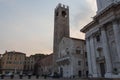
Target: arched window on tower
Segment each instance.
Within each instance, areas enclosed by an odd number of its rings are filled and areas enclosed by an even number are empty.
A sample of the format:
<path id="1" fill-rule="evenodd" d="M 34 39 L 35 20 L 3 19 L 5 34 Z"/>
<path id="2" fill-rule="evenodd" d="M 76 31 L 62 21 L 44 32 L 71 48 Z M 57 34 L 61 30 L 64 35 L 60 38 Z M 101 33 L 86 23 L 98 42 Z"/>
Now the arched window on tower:
<path id="1" fill-rule="evenodd" d="M 62 15 L 65 19 L 67 16 L 67 15 L 65 11 L 62 11 Z"/>

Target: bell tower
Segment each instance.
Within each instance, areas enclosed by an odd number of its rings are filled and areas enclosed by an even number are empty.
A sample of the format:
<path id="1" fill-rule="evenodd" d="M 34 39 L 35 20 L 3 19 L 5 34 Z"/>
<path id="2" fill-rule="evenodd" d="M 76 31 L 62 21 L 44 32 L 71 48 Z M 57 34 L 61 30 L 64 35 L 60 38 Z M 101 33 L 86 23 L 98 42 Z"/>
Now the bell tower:
<path id="1" fill-rule="evenodd" d="M 69 37 L 69 7 L 61 4 L 57 4 L 59 5 L 55 8 L 54 17 L 54 43 L 53 47 L 54 45 L 53 49 L 53 53 L 56 54 L 57 54 L 58 50 L 58 47 L 60 42 L 63 37 Z"/>
<path id="2" fill-rule="evenodd" d="M 58 50 L 59 44 L 63 37 L 69 37 L 69 7 L 61 4 L 57 4 L 59 5 L 55 8 L 54 15 L 54 37 L 53 48 L 54 60 L 55 62 L 54 63 L 56 64 L 56 60 L 58 57 Z"/>

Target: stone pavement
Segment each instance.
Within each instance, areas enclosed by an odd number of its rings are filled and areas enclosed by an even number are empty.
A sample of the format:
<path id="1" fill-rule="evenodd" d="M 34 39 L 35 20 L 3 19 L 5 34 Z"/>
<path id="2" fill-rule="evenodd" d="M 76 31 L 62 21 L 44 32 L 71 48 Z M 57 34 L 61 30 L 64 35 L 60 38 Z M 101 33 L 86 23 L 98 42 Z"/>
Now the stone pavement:
<path id="1" fill-rule="evenodd" d="M 44 79 L 44 77 L 39 77 L 39 79 L 36 79 L 36 76 L 32 76 L 31 79 L 28 79 L 28 76 L 25 76 L 21 79 L 19 79 L 19 76 L 15 77 L 12 79 L 10 77 L 6 77 L 3 79 L 0 78 L 0 80 L 86 80 L 88 79 L 67 79 L 59 78 L 61 79 L 48 78 Z"/>

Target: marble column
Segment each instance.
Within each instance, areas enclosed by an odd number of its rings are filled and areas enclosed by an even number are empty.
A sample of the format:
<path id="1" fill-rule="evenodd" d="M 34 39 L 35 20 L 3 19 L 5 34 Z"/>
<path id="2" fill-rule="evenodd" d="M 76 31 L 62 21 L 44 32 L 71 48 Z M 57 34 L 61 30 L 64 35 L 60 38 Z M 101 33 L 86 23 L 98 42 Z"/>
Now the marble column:
<path id="1" fill-rule="evenodd" d="M 91 60 L 93 58 L 91 58 L 90 45 L 90 39 L 88 38 L 86 38 L 86 42 L 87 54 L 88 63 L 89 75 L 87 76 L 92 77 L 90 75 L 94 74 L 93 73 Z"/>
<path id="2" fill-rule="evenodd" d="M 112 76 L 111 77 L 112 71 L 112 64 L 110 56 L 110 50 L 109 50 L 107 38 L 106 33 L 104 28 L 102 28 L 101 31 L 102 38 L 103 52 L 105 57 L 106 67 L 106 72 L 105 77 L 111 78 Z"/>
<path id="3" fill-rule="evenodd" d="M 93 36 L 91 36 L 90 41 L 91 54 L 92 65 L 93 71 L 93 77 L 98 77 L 97 68 L 96 59 L 95 46 L 93 45 L 95 45 Z"/>
<path id="4" fill-rule="evenodd" d="M 114 34 L 116 45 L 117 52 L 119 59 L 118 57 L 120 63 L 120 27 L 117 21 L 113 21 L 113 28 Z"/>

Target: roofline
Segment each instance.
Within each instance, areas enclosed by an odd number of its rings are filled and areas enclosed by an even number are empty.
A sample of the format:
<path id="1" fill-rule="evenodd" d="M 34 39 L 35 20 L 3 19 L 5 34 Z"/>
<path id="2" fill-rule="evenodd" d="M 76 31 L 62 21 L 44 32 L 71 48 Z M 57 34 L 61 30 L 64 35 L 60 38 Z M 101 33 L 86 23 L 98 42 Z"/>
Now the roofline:
<path id="1" fill-rule="evenodd" d="M 67 38 L 80 41 L 86 41 L 83 39 L 75 38 L 71 37 L 64 37 Z"/>
<path id="2" fill-rule="evenodd" d="M 88 30 L 87 29 L 91 28 L 93 24 L 94 25 L 95 25 L 97 21 L 97 18 L 104 14 L 105 12 L 112 8 L 114 8 L 118 6 L 119 4 L 120 6 L 120 2 L 116 3 L 113 3 L 100 12 L 93 17 L 93 21 L 92 21 L 83 27 L 80 31 L 84 33 Z"/>
<path id="3" fill-rule="evenodd" d="M 96 21 L 91 21 L 91 22 L 84 26 L 80 31 L 81 32 L 85 33 L 87 29 L 91 27 L 95 22 Z"/>
<path id="4" fill-rule="evenodd" d="M 5 52 L 3 55 L 11 53 L 20 54 L 27 55 L 25 53 L 13 51 L 8 51 L 10 52 Z"/>

